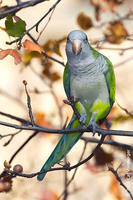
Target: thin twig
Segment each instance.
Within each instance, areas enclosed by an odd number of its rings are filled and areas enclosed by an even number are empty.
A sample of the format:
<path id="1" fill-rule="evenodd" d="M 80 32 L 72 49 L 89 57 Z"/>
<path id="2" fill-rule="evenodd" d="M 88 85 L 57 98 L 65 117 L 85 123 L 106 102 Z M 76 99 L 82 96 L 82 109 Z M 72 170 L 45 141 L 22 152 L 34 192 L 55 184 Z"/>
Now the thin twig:
<path id="1" fill-rule="evenodd" d="M 51 13 L 50 16 L 51 17 L 49 17 L 47 22 L 43 28 L 40 32 L 36 40 L 37 42 L 39 40 L 41 35 L 44 31 L 48 25 L 50 21 L 55 10 L 55 8 L 54 8 Z"/>
<path id="2" fill-rule="evenodd" d="M 9 164 L 11 164 L 13 160 L 16 156 L 24 147 L 32 138 L 38 134 L 38 131 L 35 131 L 33 134 L 28 137 L 28 139 L 26 139 L 26 140 L 16 151 L 11 157 L 9 161 Z"/>
<path id="3" fill-rule="evenodd" d="M 2 11 L 0 11 L 0 19 L 4 18 L 9 14 L 13 15 L 18 12 L 18 11 L 27 7 L 33 6 L 42 2 L 46 1 L 48 0 L 28 0 L 30 1 L 22 2 L 21 3 L 14 6 L 8 7 L 8 6 Z"/>
<path id="4" fill-rule="evenodd" d="M 65 194 L 68 187 L 74 179 L 75 176 L 78 169 L 79 168 L 76 168 L 71 178 L 67 183 L 65 187 L 65 189 L 58 198 L 58 200 L 60 200 L 63 195 L 64 194 Z M 84 147 L 81 155 L 78 162 L 80 162 L 82 159 L 84 155 L 86 148 L 87 144 L 85 141 L 84 146 Z"/>
<path id="5" fill-rule="evenodd" d="M 19 173 L 18 172 L 7 169 L 5 169 L 9 175 L 24 177 L 28 178 L 32 178 L 38 175 L 48 172 L 52 171 L 67 170 L 69 171 L 74 169 L 85 163 L 92 158 L 99 149 L 102 144 L 104 140 L 105 136 L 102 136 L 99 143 L 94 150 L 87 158 L 80 162 L 72 166 L 67 166 L 69 165 L 65 166 L 56 168 L 51 168 L 47 170 L 44 171 L 46 172 L 41 172 L 33 173 L 29 174 Z M 11 163 L 12 160 L 10 159 L 9 163 Z M 34 133 L 35 135 L 38 133 Z M 1 174 L 0 176 L 1 178 Z M 31 136 L 32 138 L 32 135 Z"/>
<path id="6" fill-rule="evenodd" d="M 3 135 L 0 134 L 0 139 L 7 137 L 11 137 L 10 138 L 6 143 L 5 142 L 3 146 L 7 146 L 12 140 L 14 137 L 15 136 L 21 132 L 23 131 L 21 130 L 18 131 L 14 133 L 7 134 Z"/>
<path id="7" fill-rule="evenodd" d="M 9 118 L 17 121 L 22 123 L 23 124 L 28 125 L 26 126 L 31 125 L 31 122 L 22 118 L 16 116 L 6 113 L 0 111 L 0 115 L 2 115 Z"/>
<path id="8" fill-rule="evenodd" d="M 23 82 L 25 87 L 25 91 L 27 96 L 27 103 L 29 114 L 29 115 L 31 122 L 32 126 L 34 126 L 34 120 L 32 112 L 31 101 L 31 99 L 28 93 L 27 86 L 27 82 L 24 80 Z"/>
<path id="9" fill-rule="evenodd" d="M 16 102 L 26 110 L 27 108 L 23 102 L 22 102 L 20 98 L 14 96 L 8 93 L 7 91 L 0 89 L 0 94 L 4 95 L 5 97 L 9 98 L 14 101 Z"/>
<path id="10" fill-rule="evenodd" d="M 41 126 L 39 126 L 35 124 L 31 127 L 32 126 L 23 126 L 19 125 L 6 122 L 0 121 L 0 125 L 6 126 L 12 128 L 25 130 L 34 131 L 49 133 L 56 134 L 68 134 L 68 133 L 70 134 L 76 132 L 82 132 L 80 133 L 87 132 L 92 132 L 92 128 L 90 127 L 82 127 L 70 129 L 69 130 L 67 129 L 52 129 Z M 133 131 L 114 130 L 109 130 L 98 128 L 96 126 L 96 133 L 98 133 L 98 134 L 106 136 L 107 135 L 126 136 L 133 137 Z"/>
<path id="11" fill-rule="evenodd" d="M 116 68 L 121 66 L 128 62 L 131 62 L 129 61 L 133 60 L 133 56 L 129 57 L 121 62 L 120 62 L 116 64 L 114 64 L 115 69 Z"/>
<path id="12" fill-rule="evenodd" d="M 46 84 L 50 89 L 50 91 L 49 91 L 52 95 L 55 101 L 56 105 L 57 106 L 60 119 L 60 127 L 62 127 L 62 122 L 63 124 L 62 119 L 63 121 L 62 111 L 62 107 L 61 109 L 60 105 L 58 101 L 58 98 L 55 92 L 54 91 L 52 83 L 49 83 L 45 78 L 44 80 L 44 76 L 36 71 L 33 67 L 30 66 L 30 68 L 34 74 L 38 76 L 44 84 Z"/>
<path id="13" fill-rule="evenodd" d="M 45 59 L 49 59 L 53 60 L 53 61 L 58 63 L 62 65 L 63 66 L 65 66 L 65 64 L 57 59 L 53 58 L 54 57 L 47 55 L 49 54 L 44 53 L 46 52 L 44 51 L 41 53 L 47 58 Z M 30 33 L 27 33 L 27 35 L 31 38 L 33 42 L 40 46 L 38 42 L 37 43 L 37 39 L 36 41 Z"/>
<path id="14" fill-rule="evenodd" d="M 124 143 L 117 142 L 111 139 L 112 140 L 106 140 L 102 143 L 104 144 L 113 146 L 118 147 L 122 149 L 126 149 L 133 150 L 133 145 L 129 145 Z M 80 139 L 88 143 L 88 142 L 91 143 L 99 143 L 99 139 L 97 139 L 93 137 L 93 138 L 82 136 Z"/>
<path id="15" fill-rule="evenodd" d="M 120 108 L 122 110 L 128 115 L 132 117 L 133 117 L 133 113 L 129 112 L 126 108 L 122 107 L 117 101 L 117 104 Z"/>
<path id="16" fill-rule="evenodd" d="M 26 34 L 34 28 L 36 27 L 36 31 L 38 32 L 38 27 L 41 22 L 44 18 L 46 18 L 47 15 L 54 9 L 55 9 L 55 8 L 59 3 L 61 0 L 57 0 L 53 5 L 51 8 L 50 6 L 50 8 L 47 12 L 39 21 L 26 31 Z"/>
<path id="17" fill-rule="evenodd" d="M 123 188 L 127 191 L 131 198 L 133 200 L 133 196 L 129 189 L 125 186 L 121 179 L 116 170 L 115 171 L 111 165 L 108 166 L 109 171 L 111 171 L 115 176 L 117 180 Z"/>
<path id="18" fill-rule="evenodd" d="M 68 191 L 67 187 L 68 175 L 68 171 L 66 169 L 64 172 L 64 188 L 65 186 L 64 192 L 65 190 L 64 195 L 64 199 L 62 200 L 67 200 L 68 194 L 69 194 Z M 65 166 L 67 163 L 67 155 L 64 159 L 65 161 Z M 58 200 L 59 200 L 59 199 L 58 198 Z"/>

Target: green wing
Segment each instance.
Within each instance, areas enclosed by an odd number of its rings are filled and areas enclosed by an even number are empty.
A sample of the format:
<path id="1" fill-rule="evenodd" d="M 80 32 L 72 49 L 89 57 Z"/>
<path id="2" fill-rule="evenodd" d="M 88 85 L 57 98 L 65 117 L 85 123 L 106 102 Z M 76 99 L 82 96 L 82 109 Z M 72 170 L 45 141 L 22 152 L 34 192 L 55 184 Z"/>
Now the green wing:
<path id="1" fill-rule="evenodd" d="M 65 91 L 68 98 L 69 99 L 71 97 L 70 92 L 70 71 L 68 65 L 68 63 L 67 63 L 64 70 L 63 78 L 63 82 Z"/>
<path id="2" fill-rule="evenodd" d="M 105 59 L 108 65 L 108 70 L 104 73 L 106 82 L 107 84 L 108 89 L 109 93 L 110 104 L 111 108 L 115 100 L 115 78 L 113 66 L 111 62 L 108 58 L 104 56 Z"/>
<path id="3" fill-rule="evenodd" d="M 91 48 L 93 55 L 95 58 L 96 59 L 100 56 L 98 55 L 102 55 L 106 61 L 108 66 L 108 69 L 105 73 L 104 71 L 105 78 L 107 85 L 109 93 L 110 103 L 111 108 L 115 100 L 115 78 L 113 66 L 111 62 L 107 57 L 102 54 L 101 54 L 97 51 L 91 47 Z"/>

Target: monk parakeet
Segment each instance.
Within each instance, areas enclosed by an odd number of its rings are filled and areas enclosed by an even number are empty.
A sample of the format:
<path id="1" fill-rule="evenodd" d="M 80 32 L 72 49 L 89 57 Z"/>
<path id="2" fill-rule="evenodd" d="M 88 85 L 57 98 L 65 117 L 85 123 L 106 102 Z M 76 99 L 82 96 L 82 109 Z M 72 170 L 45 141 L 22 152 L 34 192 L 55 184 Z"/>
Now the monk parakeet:
<path id="1" fill-rule="evenodd" d="M 80 114 L 80 120 L 78 120 L 74 113 L 71 120 L 67 127 L 67 129 L 77 128 L 81 126 L 79 121 L 84 122 L 86 126 L 91 125 L 95 133 L 96 123 L 100 121 L 104 120 L 109 113 L 115 100 L 115 77 L 113 68 L 112 64 L 109 59 L 92 48 L 88 42 L 87 35 L 83 32 L 79 30 L 75 30 L 70 32 L 67 38 L 66 48 L 67 62 L 64 71 L 64 75 L 63 79 L 65 92 L 69 100 L 73 95 L 74 99 L 80 99 L 75 105 L 77 110 Z M 44 176 L 46 175 L 45 170 L 47 170 L 64 158 L 69 151 L 82 135 L 82 133 L 78 133 L 66 134 L 63 135 L 52 153 L 40 171 L 45 173 L 38 175 L 37 179 L 40 181 L 43 180 Z"/>

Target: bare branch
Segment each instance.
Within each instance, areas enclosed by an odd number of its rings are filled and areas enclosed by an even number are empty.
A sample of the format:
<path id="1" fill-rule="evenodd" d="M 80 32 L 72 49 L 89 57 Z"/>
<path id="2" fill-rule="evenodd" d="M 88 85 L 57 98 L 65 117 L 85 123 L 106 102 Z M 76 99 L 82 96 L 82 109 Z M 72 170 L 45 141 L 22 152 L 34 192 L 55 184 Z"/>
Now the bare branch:
<path id="1" fill-rule="evenodd" d="M 111 139 L 112 140 L 106 140 L 102 143 L 104 144 L 114 146 L 118 148 L 118 147 L 122 149 L 126 149 L 133 150 L 133 145 L 129 145 L 124 143 L 117 142 Z M 99 143 L 99 140 L 95 138 L 93 138 L 82 136 L 81 139 L 82 140 L 86 142 L 95 143 Z"/>
<path id="2" fill-rule="evenodd" d="M 51 129 L 34 124 L 34 126 L 30 127 L 32 126 L 23 126 L 15 124 L 5 122 L 1 121 L 0 120 L 0 125 L 1 125 L 17 129 L 19 129 L 33 131 L 43 132 L 47 133 L 58 134 L 68 134 L 68 133 L 70 134 L 76 132 L 92 132 L 92 128 L 90 127 L 81 127 L 73 129 L 67 130 L 69 129 Z M 98 134 L 106 136 L 107 135 L 126 136 L 133 137 L 133 131 L 114 130 L 109 130 L 98 128 L 96 128 L 96 133 L 98 133 Z"/>
<path id="3" fill-rule="evenodd" d="M 16 102 L 25 109 L 27 109 L 27 108 L 23 102 L 22 102 L 20 98 L 14 96 L 8 93 L 7 91 L 0 89 L 0 94 L 4 95 L 5 97 L 9 98 L 14 101 Z"/>
<path id="4" fill-rule="evenodd" d="M 123 107 L 117 102 L 117 104 L 121 109 L 122 110 L 128 115 L 132 117 L 133 117 L 133 114 L 127 110 L 127 109 Z"/>
<path id="5" fill-rule="evenodd" d="M 129 189 L 125 186 L 121 179 L 116 170 L 115 171 L 111 165 L 108 166 L 109 171 L 111 171 L 115 176 L 117 180 L 120 184 L 129 194 L 132 200 L 133 200 L 133 196 Z"/>
<path id="6" fill-rule="evenodd" d="M 34 126 L 34 120 L 32 110 L 31 103 L 31 99 L 28 93 L 27 87 L 27 83 L 24 79 L 23 83 L 25 87 L 25 91 L 27 96 L 27 103 L 29 114 L 29 115 L 31 122 L 32 126 Z"/>
<path id="7" fill-rule="evenodd" d="M 60 200 L 63 195 L 63 193 L 64 195 L 66 191 L 68 186 L 69 186 L 74 179 L 75 176 L 78 168 L 76 168 L 70 180 L 67 182 L 65 190 L 64 190 L 58 198 L 58 200 Z M 86 149 L 87 143 L 85 142 L 82 154 L 81 155 L 78 162 L 80 162 L 82 159 L 84 155 Z"/>
<path id="8" fill-rule="evenodd" d="M 16 151 L 12 156 L 9 161 L 9 164 L 11 164 L 11 163 L 16 156 L 24 147 L 32 138 L 38 134 L 38 131 L 35 131 L 32 135 L 27 138 L 29 139 L 26 139 L 26 140 Z"/>
<path id="9" fill-rule="evenodd" d="M 4 172 L 7 172 L 7 175 L 10 176 L 17 176 L 29 178 L 32 178 L 40 174 L 41 174 L 52 171 L 64 170 L 68 170 L 69 171 L 76 168 L 85 163 L 93 157 L 98 150 L 102 144 L 104 140 L 105 136 L 102 136 L 99 143 L 94 150 L 87 158 L 80 162 L 72 166 L 65 165 L 65 166 L 57 168 L 51 168 L 47 170 L 46 170 L 43 172 L 39 172 L 30 174 L 26 174 L 20 173 L 7 169 L 4 170 Z M 0 176 L 0 178 L 3 176 L 3 172 L 2 172 Z M 10 162 L 11 164 L 11 159 Z"/>
<path id="10" fill-rule="evenodd" d="M 51 56 L 49 56 L 49 55 L 45 53 L 45 51 L 42 52 L 42 54 L 47 58 L 45 59 L 49 59 L 53 60 L 53 61 L 58 63 L 62 65 L 63 66 L 64 66 L 66 65 L 62 62 L 56 59 Z M 37 39 L 36 41 L 30 33 L 27 33 L 27 35 L 31 38 L 33 42 L 40 46 L 38 42 L 37 43 Z"/>
<path id="11" fill-rule="evenodd" d="M 48 0 L 28 0 L 30 1 L 22 2 L 14 6 L 8 7 L 8 6 L 2 11 L 1 9 L 0 14 L 0 19 L 4 18 L 9 14 L 13 15 L 20 10 L 27 7 L 30 7 L 43 2 Z"/>
<path id="12" fill-rule="evenodd" d="M 7 146 L 12 140 L 14 137 L 15 136 L 21 132 L 23 131 L 21 130 L 18 131 L 14 133 L 7 134 L 3 135 L 0 134 L 0 139 L 2 139 L 6 137 L 10 137 L 10 139 L 2 146 Z"/>

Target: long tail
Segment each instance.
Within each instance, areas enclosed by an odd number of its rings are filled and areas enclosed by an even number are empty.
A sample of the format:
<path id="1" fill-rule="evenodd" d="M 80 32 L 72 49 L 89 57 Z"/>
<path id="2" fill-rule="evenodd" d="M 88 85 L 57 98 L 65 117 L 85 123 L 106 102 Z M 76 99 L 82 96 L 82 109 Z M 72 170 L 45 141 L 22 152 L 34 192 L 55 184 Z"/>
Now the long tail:
<path id="1" fill-rule="evenodd" d="M 55 148 L 46 162 L 43 166 L 40 172 L 43 172 L 44 170 L 44 173 L 37 176 L 37 179 L 40 181 L 42 181 L 46 174 L 45 171 L 46 170 L 50 169 L 51 167 L 57 163 L 66 156 L 66 154 L 70 151 L 73 146 L 78 140 L 81 137 L 82 133 L 73 133 L 71 134 L 67 134 L 63 135 Z M 71 128 L 75 128 L 76 125 L 76 128 L 78 124 L 77 120 L 74 120 L 74 117 L 73 117 L 69 124 L 67 128 L 69 129 Z"/>

